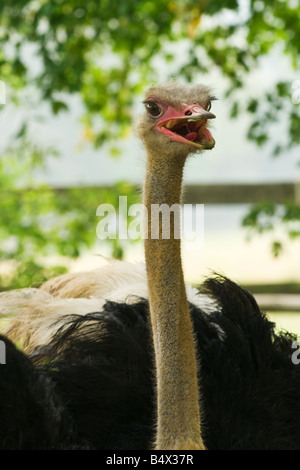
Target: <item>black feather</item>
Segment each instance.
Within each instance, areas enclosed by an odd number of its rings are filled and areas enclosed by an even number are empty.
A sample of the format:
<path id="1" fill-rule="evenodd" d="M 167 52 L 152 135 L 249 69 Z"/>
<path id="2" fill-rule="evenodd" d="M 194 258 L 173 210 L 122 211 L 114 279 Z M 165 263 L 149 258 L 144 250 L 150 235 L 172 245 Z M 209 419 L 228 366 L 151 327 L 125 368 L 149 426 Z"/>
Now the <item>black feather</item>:
<path id="1" fill-rule="evenodd" d="M 123 303 L 107 302 L 102 311 L 82 316 L 66 317 L 51 343 L 40 348 L 29 359 L 6 339 L 2 338 L 7 344 L 7 365 L 0 365 L 0 418 L 0 448 L 33 449 L 77 448 L 127 450 L 150 449 L 154 438 L 156 417 L 154 364 L 148 301 L 140 300 L 133 305 Z M 292 345 L 297 337 L 288 333 L 276 333 L 274 326 L 259 309 L 252 295 L 226 278 L 214 278 L 207 281 L 201 290 L 215 299 L 218 309 L 208 314 L 191 304 L 191 311 L 198 351 L 204 442 L 209 449 L 300 449 L 300 367 L 292 362 Z"/>

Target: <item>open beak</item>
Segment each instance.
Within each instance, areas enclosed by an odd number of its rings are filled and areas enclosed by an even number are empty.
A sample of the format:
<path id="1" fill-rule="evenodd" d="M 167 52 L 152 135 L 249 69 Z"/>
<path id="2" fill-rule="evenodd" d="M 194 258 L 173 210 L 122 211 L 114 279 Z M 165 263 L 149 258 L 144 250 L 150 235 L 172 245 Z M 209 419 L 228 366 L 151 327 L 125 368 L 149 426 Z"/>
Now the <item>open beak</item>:
<path id="1" fill-rule="evenodd" d="M 191 145 L 199 149 L 213 149 L 215 142 L 209 130 L 206 128 L 207 120 L 217 117 L 214 114 L 198 105 L 193 105 L 184 105 L 181 111 L 176 110 L 171 107 L 168 108 L 163 118 L 155 125 L 158 131 L 168 136 L 173 141 L 180 142 Z"/>

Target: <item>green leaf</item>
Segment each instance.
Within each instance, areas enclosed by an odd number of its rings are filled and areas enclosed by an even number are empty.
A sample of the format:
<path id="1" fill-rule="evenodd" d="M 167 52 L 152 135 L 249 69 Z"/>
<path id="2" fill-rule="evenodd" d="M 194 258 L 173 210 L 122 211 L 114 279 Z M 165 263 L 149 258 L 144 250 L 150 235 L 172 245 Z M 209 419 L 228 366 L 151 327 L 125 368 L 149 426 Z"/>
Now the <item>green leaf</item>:
<path id="1" fill-rule="evenodd" d="M 67 111 L 68 109 L 68 108 L 67 104 L 61 101 L 52 101 L 51 104 L 52 110 L 54 114 L 57 114 L 62 111 Z"/>

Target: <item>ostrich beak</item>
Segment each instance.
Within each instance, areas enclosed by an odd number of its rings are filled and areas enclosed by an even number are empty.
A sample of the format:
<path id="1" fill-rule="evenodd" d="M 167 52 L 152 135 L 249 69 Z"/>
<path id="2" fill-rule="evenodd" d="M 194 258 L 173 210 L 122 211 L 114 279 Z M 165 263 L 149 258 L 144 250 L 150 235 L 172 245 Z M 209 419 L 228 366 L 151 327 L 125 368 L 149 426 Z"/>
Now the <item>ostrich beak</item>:
<path id="1" fill-rule="evenodd" d="M 173 141 L 180 142 L 191 145 L 201 150 L 214 148 L 215 142 L 210 132 L 207 128 L 207 120 L 215 118 L 217 116 L 198 105 L 194 104 L 192 105 L 183 105 L 182 109 L 179 111 L 170 106 L 169 106 L 164 114 L 164 117 L 156 125 L 157 130 L 166 135 Z"/>

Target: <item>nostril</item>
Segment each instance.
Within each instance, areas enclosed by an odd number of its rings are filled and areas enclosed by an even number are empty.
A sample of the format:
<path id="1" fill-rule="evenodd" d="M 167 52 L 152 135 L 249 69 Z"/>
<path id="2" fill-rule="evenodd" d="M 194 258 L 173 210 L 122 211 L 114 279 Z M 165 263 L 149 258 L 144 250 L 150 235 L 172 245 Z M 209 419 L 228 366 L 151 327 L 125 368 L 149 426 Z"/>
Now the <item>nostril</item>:
<path id="1" fill-rule="evenodd" d="M 188 116 L 192 115 L 192 111 L 191 110 L 187 110 L 185 113 L 186 116 Z"/>

